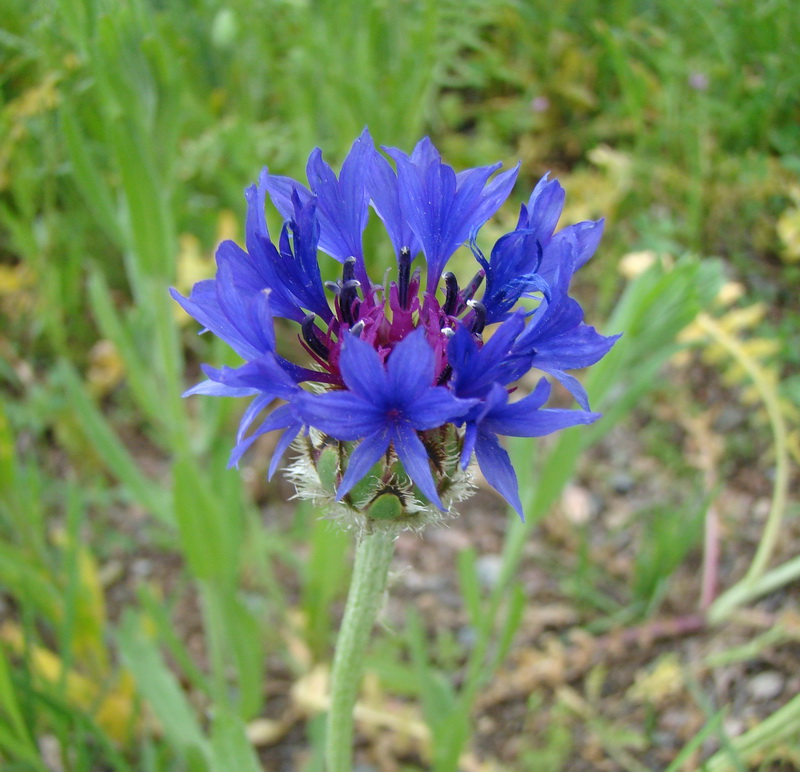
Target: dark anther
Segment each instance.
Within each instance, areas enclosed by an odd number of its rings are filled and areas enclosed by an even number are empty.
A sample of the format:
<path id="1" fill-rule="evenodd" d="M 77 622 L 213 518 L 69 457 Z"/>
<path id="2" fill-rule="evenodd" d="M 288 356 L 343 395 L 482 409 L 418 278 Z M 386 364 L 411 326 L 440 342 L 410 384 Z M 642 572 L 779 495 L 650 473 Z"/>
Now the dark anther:
<path id="1" fill-rule="evenodd" d="M 353 336 L 359 337 L 363 331 L 365 326 L 364 320 L 360 320 L 349 329 L 350 334 L 355 335 Z"/>
<path id="2" fill-rule="evenodd" d="M 332 281 L 324 281 L 324 285 L 329 291 L 338 296 L 340 292 L 340 287 L 339 283 Z"/>
<path id="3" fill-rule="evenodd" d="M 349 325 L 353 325 L 358 315 L 358 300 L 357 291 L 360 286 L 360 281 L 353 279 L 349 279 L 343 283 L 339 297 L 339 301 L 342 320 Z"/>
<path id="4" fill-rule="evenodd" d="M 452 272 L 447 272 L 444 276 L 446 287 L 446 295 L 444 304 L 442 309 L 445 315 L 451 316 L 455 315 L 457 311 L 459 288 L 457 280 L 455 276 Z"/>
<path id="5" fill-rule="evenodd" d="M 342 276 L 342 284 L 344 285 L 355 278 L 355 272 L 356 258 L 351 256 L 344 260 Z"/>
<path id="6" fill-rule="evenodd" d="M 409 294 L 411 258 L 410 249 L 407 247 L 402 247 L 400 251 L 398 273 L 398 291 L 400 307 L 404 310 L 408 308 Z"/>
<path id="7" fill-rule="evenodd" d="M 455 333 L 455 329 L 448 327 L 444 327 L 439 331 L 448 339 L 454 337 Z"/>
<path id="8" fill-rule="evenodd" d="M 473 298 L 475 293 L 482 283 L 485 276 L 485 271 L 481 268 L 475 275 L 463 291 L 462 298 L 463 302 L 467 302 Z"/>
<path id="9" fill-rule="evenodd" d="M 472 323 L 471 332 L 474 334 L 479 335 L 483 332 L 486 322 L 486 317 L 487 315 L 486 308 L 480 301 L 469 300 L 468 305 L 472 308 L 474 315 L 474 319 Z"/>
<path id="10" fill-rule="evenodd" d="M 448 381 L 452 374 L 452 368 L 448 363 L 444 368 L 437 379 L 437 385 L 444 385 Z"/>
<path id="11" fill-rule="evenodd" d="M 319 337 L 318 330 L 314 323 L 316 316 L 312 313 L 305 316 L 301 325 L 302 335 L 303 339 L 310 349 L 324 360 L 328 360 L 329 352 L 327 348 Z"/>

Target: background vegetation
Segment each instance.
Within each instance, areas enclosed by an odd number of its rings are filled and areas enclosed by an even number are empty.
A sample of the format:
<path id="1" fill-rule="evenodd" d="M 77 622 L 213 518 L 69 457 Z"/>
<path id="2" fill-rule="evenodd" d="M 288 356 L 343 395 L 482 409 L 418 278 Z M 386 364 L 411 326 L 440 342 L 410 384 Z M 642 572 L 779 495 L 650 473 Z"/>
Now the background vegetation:
<path id="1" fill-rule="evenodd" d="M 0 37 L 0 386 L 0 769 L 77 772 L 319 770 L 326 672 L 347 580 L 349 540 L 305 508 L 286 502 L 290 489 L 265 483 L 264 448 L 238 474 L 225 468 L 240 405 L 231 400 L 179 399 L 201 361 L 234 362 L 218 342 L 199 337 L 166 293 L 212 275 L 215 243 L 243 234 L 243 190 L 263 166 L 298 177 L 313 145 L 338 162 L 365 124 L 379 142 L 407 148 L 428 132 L 454 166 L 523 161 L 514 202 L 522 201 L 540 175 L 552 169 L 569 191 L 564 223 L 604 215 L 607 235 L 578 288 L 589 319 L 625 338 L 585 382 L 604 421 L 551 442 L 514 444 L 530 518 L 524 526 L 503 514 L 496 500 L 482 493 L 448 531 L 402 541 L 387 625 L 373 649 L 359 722 L 363 770 L 800 769 L 797 588 L 800 536 L 790 483 L 797 458 L 800 391 L 800 14 L 793 0 L 562 1 L 410 0 L 364 3 L 347 0 L 47 0 L 6 0 Z M 510 203 L 488 230 L 513 226 L 516 207 Z"/>

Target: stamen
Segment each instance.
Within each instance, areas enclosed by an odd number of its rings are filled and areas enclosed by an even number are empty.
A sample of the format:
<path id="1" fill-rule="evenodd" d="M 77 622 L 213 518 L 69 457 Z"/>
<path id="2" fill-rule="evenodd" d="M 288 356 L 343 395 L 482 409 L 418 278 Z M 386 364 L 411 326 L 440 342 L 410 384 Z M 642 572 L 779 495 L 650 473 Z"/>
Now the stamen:
<path id="1" fill-rule="evenodd" d="M 447 272 L 444 276 L 446 287 L 446 297 L 442 309 L 445 315 L 451 316 L 456 314 L 458 301 L 459 286 L 455 275 L 451 272 Z"/>
<path id="2" fill-rule="evenodd" d="M 407 247 L 402 247 L 400 253 L 398 271 L 398 296 L 400 307 L 404 310 L 408 309 L 411 259 L 410 249 Z"/>
<path id="3" fill-rule="evenodd" d="M 350 327 L 349 333 L 359 338 L 365 327 L 365 324 L 364 320 L 359 320 L 357 323 Z"/>
<path id="4" fill-rule="evenodd" d="M 344 260 L 342 276 L 342 284 L 344 285 L 348 282 L 355 279 L 355 272 L 356 258 L 351 256 Z"/>
<path id="5" fill-rule="evenodd" d="M 332 293 L 337 296 L 339 295 L 340 291 L 340 286 L 338 282 L 330 281 L 325 281 L 324 286 Z"/>
<path id="6" fill-rule="evenodd" d="M 471 332 L 476 335 L 479 335 L 483 332 L 486 322 L 487 313 L 486 308 L 483 303 L 474 300 L 470 300 L 466 303 L 472 308 L 474 314 L 474 318 L 472 323 Z"/>
<path id="7" fill-rule="evenodd" d="M 301 324 L 302 337 L 305 342 L 312 351 L 324 360 L 328 360 L 329 354 L 328 349 L 320 339 L 318 333 L 318 329 L 314 323 L 316 315 L 312 313 L 306 315 Z"/>
<path id="8" fill-rule="evenodd" d="M 357 279 L 350 279 L 343 282 L 339 298 L 340 308 L 342 320 L 349 325 L 353 325 L 358 317 L 358 310 L 360 305 L 358 298 L 357 291 L 361 284 Z"/>
<path id="9" fill-rule="evenodd" d="M 455 329 L 449 327 L 445 327 L 440 330 L 440 332 L 447 338 L 449 339 L 455 336 Z"/>
<path id="10" fill-rule="evenodd" d="M 463 302 L 468 303 L 473 298 L 475 293 L 482 283 L 485 277 L 485 272 L 482 268 L 478 271 L 463 291 L 462 296 Z"/>
<path id="11" fill-rule="evenodd" d="M 448 363 L 444 368 L 437 379 L 437 385 L 442 386 L 448 381 L 452 374 L 452 367 Z"/>

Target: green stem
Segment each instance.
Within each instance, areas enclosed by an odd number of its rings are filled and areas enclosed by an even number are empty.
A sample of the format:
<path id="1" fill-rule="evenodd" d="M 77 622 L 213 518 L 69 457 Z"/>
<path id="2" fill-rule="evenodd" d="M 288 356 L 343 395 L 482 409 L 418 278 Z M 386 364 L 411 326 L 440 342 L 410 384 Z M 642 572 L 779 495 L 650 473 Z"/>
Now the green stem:
<path id="1" fill-rule="evenodd" d="M 786 427 L 777 390 L 768 380 L 758 362 L 750 356 L 740 342 L 725 330 L 707 314 L 701 314 L 696 318 L 699 325 L 730 353 L 749 375 L 761 398 L 767 413 L 773 434 L 775 458 L 775 474 L 771 504 L 767 519 L 757 550 L 746 575 L 740 583 L 753 584 L 764 574 L 779 537 L 782 517 L 787 501 L 789 482 L 789 459 Z"/>
<path id="2" fill-rule="evenodd" d="M 708 618 L 710 623 L 717 624 L 721 622 L 738 607 L 776 590 L 800 578 L 800 557 L 795 557 L 778 567 L 769 571 L 753 582 L 740 581 L 717 598 L 708 611 Z"/>
<path id="3" fill-rule="evenodd" d="M 344 614 L 338 637 L 331 675 L 331 702 L 328 717 L 326 747 L 327 772 L 351 772 L 353 747 L 353 712 L 361 680 L 364 656 L 386 586 L 389 567 L 394 550 L 396 532 L 390 529 L 376 528 L 362 535 L 357 546 L 353 573 Z"/>

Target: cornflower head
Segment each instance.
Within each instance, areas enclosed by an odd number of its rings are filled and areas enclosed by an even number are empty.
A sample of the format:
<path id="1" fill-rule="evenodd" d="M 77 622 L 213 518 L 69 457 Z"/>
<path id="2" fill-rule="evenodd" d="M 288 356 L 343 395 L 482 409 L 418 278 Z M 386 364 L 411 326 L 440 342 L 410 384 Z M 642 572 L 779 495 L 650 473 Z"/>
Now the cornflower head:
<path id="1" fill-rule="evenodd" d="M 425 137 L 409 155 L 393 147 L 379 153 L 366 129 L 353 145 L 337 176 L 316 148 L 307 163 L 308 186 L 263 169 L 257 184 L 247 189 L 246 250 L 229 240 L 218 246 L 216 278 L 196 283 L 188 299 L 172 290 L 174 299 L 205 328 L 227 342 L 246 362 L 238 368 L 202 366 L 207 379 L 185 393 L 254 398 L 241 421 L 230 463 L 234 465 L 261 434 L 282 431 L 268 470 L 271 478 L 287 448 L 294 443 L 299 456 L 288 469 L 300 495 L 325 504 L 348 526 L 364 527 L 369 521 L 389 520 L 417 528 L 440 516 L 472 491 L 468 468 L 473 454 L 486 480 L 523 516 L 515 470 L 498 436 L 536 437 L 597 419 L 579 382 L 566 371 L 592 365 L 616 342 L 584 324 L 581 306 L 567 294 L 572 276 L 594 253 L 602 233 L 603 221 L 578 223 L 555 231 L 564 202 L 564 189 L 545 175 L 522 208 L 516 228 L 497 240 L 488 258 L 477 247 L 477 233 L 508 197 L 517 177 L 518 167 L 498 173 L 501 163 L 455 173 Z M 368 274 L 361 240 L 371 209 L 383 223 L 397 260 L 379 284 Z M 551 375 L 573 394 L 580 410 L 546 409 L 550 386 L 543 378 L 528 396 L 516 399 L 517 382 L 532 369 Z M 288 361 L 276 336 L 275 316 L 292 322 L 308 360 L 303 365 Z M 464 282 L 446 268 L 450 257 L 467 244 L 478 262 L 475 275 Z M 284 220 L 279 236 L 271 237 L 264 212 L 267 196 Z M 319 251 L 339 263 L 336 280 L 323 282 Z"/>

